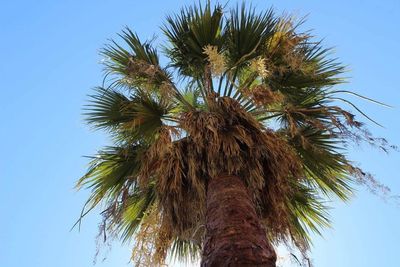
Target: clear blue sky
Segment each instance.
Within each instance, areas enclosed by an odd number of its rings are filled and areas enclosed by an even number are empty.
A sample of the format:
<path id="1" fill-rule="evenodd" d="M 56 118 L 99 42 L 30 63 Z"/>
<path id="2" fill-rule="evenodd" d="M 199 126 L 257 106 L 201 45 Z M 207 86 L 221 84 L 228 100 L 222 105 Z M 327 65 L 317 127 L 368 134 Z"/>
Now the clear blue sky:
<path id="1" fill-rule="evenodd" d="M 84 173 L 87 161 L 83 156 L 92 154 L 106 142 L 106 137 L 100 133 L 93 133 L 83 122 L 82 107 L 91 88 L 101 83 L 101 69 L 98 51 L 108 38 L 114 37 L 126 24 L 147 39 L 160 32 L 159 28 L 166 13 L 176 12 L 181 5 L 193 1 L 107 1 L 103 0 L 73 1 L 26 1 L 2 1 L 0 12 L 0 75 L 1 79 L 0 92 L 1 125 L 0 138 L 0 266 L 5 267 L 90 267 L 95 253 L 95 239 L 99 217 L 92 213 L 84 222 L 81 232 L 69 231 L 89 193 L 84 191 L 76 193 L 73 189 L 74 181 Z M 385 129 L 370 127 L 375 133 L 386 137 L 394 144 L 400 145 L 400 97 L 399 78 L 400 38 L 398 18 L 400 14 L 400 2 L 396 0 L 376 1 L 348 0 L 326 1 L 309 0 L 297 1 L 252 1 L 261 9 L 274 5 L 280 11 L 288 11 L 300 15 L 310 14 L 306 27 L 315 29 L 315 34 L 324 38 L 327 46 L 336 46 L 336 55 L 351 68 L 351 83 L 344 87 L 396 106 L 396 109 L 387 109 L 364 102 L 357 101 L 368 113 L 385 125 Z M 335 229 L 324 230 L 324 238 L 316 237 L 311 255 L 316 267 L 400 267 L 400 207 L 386 203 L 360 188 L 356 197 L 349 204 L 331 203 L 336 208 L 331 212 Z M 400 153 L 384 154 L 366 147 L 352 149 L 351 156 L 395 191 L 400 194 L 400 182 L 399 175 Z M 105 262 L 98 262 L 97 266 L 128 266 L 130 252 L 128 247 L 122 247 L 115 243 Z"/>

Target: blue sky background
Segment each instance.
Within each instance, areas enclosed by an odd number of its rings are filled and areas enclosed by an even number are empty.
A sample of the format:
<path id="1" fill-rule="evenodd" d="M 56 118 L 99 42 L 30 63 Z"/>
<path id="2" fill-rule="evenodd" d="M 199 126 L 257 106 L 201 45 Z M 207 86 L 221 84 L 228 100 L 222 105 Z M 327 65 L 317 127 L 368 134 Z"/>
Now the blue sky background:
<path id="1" fill-rule="evenodd" d="M 49 267 L 92 266 L 96 248 L 95 239 L 99 217 L 94 213 L 87 217 L 80 232 L 70 230 L 89 192 L 74 192 L 74 182 L 85 172 L 87 161 L 83 155 L 90 155 L 107 142 L 107 138 L 101 133 L 91 131 L 83 122 L 82 107 L 91 89 L 102 82 L 99 50 L 108 38 L 113 38 L 127 24 L 143 38 L 149 38 L 158 33 L 165 14 L 178 10 L 181 5 L 194 1 L 102 1 L 26 1 L 2 1 L 0 8 L 0 98 L 1 120 L 0 143 L 0 267 Z M 371 1 L 352 0 L 322 1 L 313 0 L 288 1 L 251 1 L 261 9 L 275 6 L 279 12 L 288 11 L 302 16 L 309 14 L 306 28 L 313 28 L 316 35 L 325 38 L 325 45 L 336 47 L 336 54 L 351 70 L 351 82 L 344 87 L 395 106 L 395 109 L 386 109 L 367 102 L 355 100 L 369 114 L 384 124 L 387 128 L 369 127 L 379 136 L 385 136 L 394 144 L 400 145 L 400 102 L 399 83 L 400 35 L 399 28 L 400 4 L 399 0 Z M 333 229 L 324 230 L 324 238 L 315 237 L 311 255 L 316 267 L 400 267 L 400 207 L 381 200 L 360 187 L 357 196 L 348 204 L 332 202 Z M 351 149 L 351 156 L 380 180 L 392 188 L 395 193 L 400 193 L 399 167 L 400 153 L 385 154 L 365 147 Z M 99 258 L 98 267 L 129 266 L 130 248 L 115 243 L 104 262 Z"/>

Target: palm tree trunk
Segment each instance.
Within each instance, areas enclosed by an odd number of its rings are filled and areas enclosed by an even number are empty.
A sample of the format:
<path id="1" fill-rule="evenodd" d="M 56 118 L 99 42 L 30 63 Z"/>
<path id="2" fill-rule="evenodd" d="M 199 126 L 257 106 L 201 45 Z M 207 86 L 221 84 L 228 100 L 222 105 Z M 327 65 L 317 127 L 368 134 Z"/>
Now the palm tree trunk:
<path id="1" fill-rule="evenodd" d="M 230 175 L 221 175 L 218 177 L 214 178 L 209 181 L 207 192 L 206 215 L 206 234 L 201 265 L 202 267 L 241 266 L 251 266 L 276 267 L 276 255 L 274 249 L 267 239 L 266 233 L 257 214 L 251 197 L 243 182 L 239 177 Z"/>

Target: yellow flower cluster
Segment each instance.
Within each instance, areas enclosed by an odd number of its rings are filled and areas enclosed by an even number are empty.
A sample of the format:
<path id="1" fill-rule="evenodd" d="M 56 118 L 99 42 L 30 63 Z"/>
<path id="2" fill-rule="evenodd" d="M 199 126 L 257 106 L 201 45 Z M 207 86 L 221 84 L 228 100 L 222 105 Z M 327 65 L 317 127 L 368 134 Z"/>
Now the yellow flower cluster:
<path id="1" fill-rule="evenodd" d="M 211 69 L 212 74 L 215 76 L 219 76 L 223 74 L 226 69 L 226 62 L 225 58 L 223 54 L 218 52 L 218 47 L 210 45 L 208 45 L 203 48 L 203 52 L 206 56 L 207 54 L 208 59 Z"/>
<path id="2" fill-rule="evenodd" d="M 264 58 L 260 57 L 259 58 L 252 60 L 250 64 L 250 70 L 254 72 L 256 72 L 261 76 L 259 77 L 265 78 L 269 75 L 269 71 L 267 69 L 266 61 Z"/>

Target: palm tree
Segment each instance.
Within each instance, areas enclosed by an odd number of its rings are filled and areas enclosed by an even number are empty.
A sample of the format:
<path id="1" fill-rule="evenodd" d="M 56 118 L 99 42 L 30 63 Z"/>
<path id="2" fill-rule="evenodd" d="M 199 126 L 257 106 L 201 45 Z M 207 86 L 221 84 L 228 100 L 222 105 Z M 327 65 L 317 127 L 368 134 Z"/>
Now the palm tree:
<path id="1" fill-rule="evenodd" d="M 82 212 L 81 218 L 100 203 L 104 206 L 102 230 L 127 240 L 134 239 L 133 262 L 138 265 L 153 266 L 163 263 L 168 253 L 182 259 L 201 256 L 202 266 L 275 266 L 276 258 L 274 246 L 281 243 L 292 244 L 305 253 L 310 245 L 309 231 L 319 232 L 321 227 L 330 226 L 324 199 L 334 195 L 345 201 L 352 194 L 352 183 L 365 181 L 366 174 L 353 164 L 345 155 L 346 144 L 362 140 L 384 146 L 386 141 L 373 138 L 352 113 L 339 106 L 340 102 L 368 117 L 343 95 L 363 96 L 335 88 L 346 80 L 341 76 L 346 69 L 308 32 L 300 32 L 299 27 L 303 21 L 298 22 L 286 16 L 276 16 L 272 9 L 260 13 L 244 4 L 225 12 L 222 6 L 209 4 L 183 8 L 179 14 L 168 16 L 162 30 L 168 40 L 162 51 L 168 63 L 164 68 L 160 62 L 160 54 L 151 41 L 143 41 L 127 27 L 120 35 L 125 45 L 113 41 L 102 50 L 106 74 L 104 85 L 95 89 L 86 110 L 87 121 L 96 129 L 104 129 L 110 133 L 113 143 L 94 156 L 88 171 L 78 182 L 77 186 L 91 188 L 91 195 Z"/>

